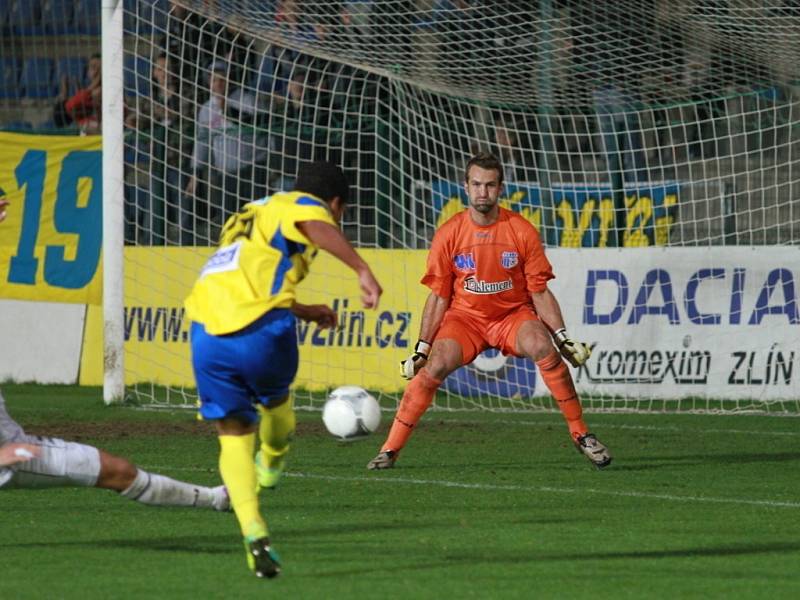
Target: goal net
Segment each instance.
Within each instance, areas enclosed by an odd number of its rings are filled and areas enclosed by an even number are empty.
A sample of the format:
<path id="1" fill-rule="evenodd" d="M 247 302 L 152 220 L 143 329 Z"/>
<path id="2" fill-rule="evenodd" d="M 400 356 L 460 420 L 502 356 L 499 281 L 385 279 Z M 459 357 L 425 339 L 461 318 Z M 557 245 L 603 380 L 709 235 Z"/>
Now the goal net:
<path id="1" fill-rule="evenodd" d="M 377 311 L 362 310 L 354 274 L 321 255 L 300 290 L 300 301 L 333 303 L 341 326 L 330 332 L 299 324 L 301 363 L 296 392 L 298 407 L 320 407 L 328 389 L 346 384 L 368 387 L 389 407 L 403 391 L 397 363 L 412 351 L 427 290 L 420 285 L 428 245 L 436 228 L 467 204 L 462 188 L 464 163 L 478 150 L 490 150 L 503 161 L 505 182 L 502 205 L 522 214 L 539 229 L 558 278 L 552 284 L 572 336 L 591 343 L 595 352 L 585 367 L 572 371 L 587 410 L 798 412 L 800 393 L 800 317 L 797 300 L 800 231 L 797 90 L 800 12 L 754 1 L 494 1 L 440 0 L 315 2 L 252 0 L 136 0 L 125 3 L 124 75 L 126 110 L 125 380 L 139 401 L 160 406 L 195 403 L 182 301 L 213 246 L 225 218 L 245 202 L 292 186 L 298 163 L 323 158 L 342 165 L 353 186 L 343 230 L 375 269 L 386 292 Z M 435 402 L 438 408 L 549 409 L 552 403 L 533 363 L 489 350 L 448 378 Z"/>

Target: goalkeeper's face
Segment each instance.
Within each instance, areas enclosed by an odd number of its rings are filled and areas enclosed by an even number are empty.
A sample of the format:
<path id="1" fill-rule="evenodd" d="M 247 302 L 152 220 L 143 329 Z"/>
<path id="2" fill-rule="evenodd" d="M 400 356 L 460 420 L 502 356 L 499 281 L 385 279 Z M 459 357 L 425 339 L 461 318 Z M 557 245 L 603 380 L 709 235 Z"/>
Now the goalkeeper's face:
<path id="1" fill-rule="evenodd" d="M 500 181 L 500 175 L 495 169 L 484 169 L 474 164 L 470 169 L 465 186 L 466 192 L 468 196 L 471 208 L 480 213 L 486 215 L 496 210 L 498 199 L 502 191 L 502 185 Z"/>

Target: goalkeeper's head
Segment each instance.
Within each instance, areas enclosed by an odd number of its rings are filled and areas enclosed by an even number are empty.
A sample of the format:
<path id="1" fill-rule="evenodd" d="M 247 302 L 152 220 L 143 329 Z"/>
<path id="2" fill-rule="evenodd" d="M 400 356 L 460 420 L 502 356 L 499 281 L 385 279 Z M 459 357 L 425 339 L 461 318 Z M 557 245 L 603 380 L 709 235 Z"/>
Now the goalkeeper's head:
<path id="1" fill-rule="evenodd" d="M 349 185 L 342 169 L 333 163 L 326 161 L 317 161 L 309 163 L 304 163 L 299 167 L 293 191 L 304 192 L 315 196 L 331 204 L 337 197 L 343 206 L 348 201 Z"/>

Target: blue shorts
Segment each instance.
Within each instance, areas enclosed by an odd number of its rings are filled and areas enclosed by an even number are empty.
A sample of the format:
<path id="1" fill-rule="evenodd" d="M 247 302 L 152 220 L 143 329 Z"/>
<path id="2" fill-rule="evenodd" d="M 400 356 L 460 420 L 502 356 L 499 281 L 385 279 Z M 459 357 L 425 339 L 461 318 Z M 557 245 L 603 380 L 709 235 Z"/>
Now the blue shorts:
<path id="1" fill-rule="evenodd" d="M 200 401 L 200 413 L 204 419 L 236 418 L 247 423 L 254 423 L 258 418 L 256 402 L 267 406 L 272 402 L 286 396 L 297 372 L 298 364 L 298 349 L 295 316 L 287 309 L 276 309 L 267 313 L 245 328 L 232 334 L 216 336 L 207 333 L 201 323 L 193 322 L 191 326 L 192 363 Z"/>

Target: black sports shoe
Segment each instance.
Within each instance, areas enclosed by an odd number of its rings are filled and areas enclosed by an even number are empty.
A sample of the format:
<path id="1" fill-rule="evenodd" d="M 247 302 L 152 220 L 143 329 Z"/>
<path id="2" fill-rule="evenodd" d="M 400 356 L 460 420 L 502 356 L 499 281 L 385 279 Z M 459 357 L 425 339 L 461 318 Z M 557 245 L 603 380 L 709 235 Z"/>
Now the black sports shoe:
<path id="1" fill-rule="evenodd" d="M 269 538 L 265 537 L 249 542 L 245 539 L 248 565 L 254 572 L 257 577 L 275 578 L 281 571 L 279 559 L 277 553 L 270 547 Z"/>
<path id="2" fill-rule="evenodd" d="M 586 456 L 591 463 L 598 469 L 602 469 L 611 464 L 612 457 L 607 447 L 598 440 L 591 432 L 579 437 L 574 441 L 578 452 Z"/>
<path id="3" fill-rule="evenodd" d="M 379 470 L 392 468 L 397 458 L 397 452 L 390 450 L 380 452 L 380 453 L 368 463 L 367 468 L 369 470 Z"/>

